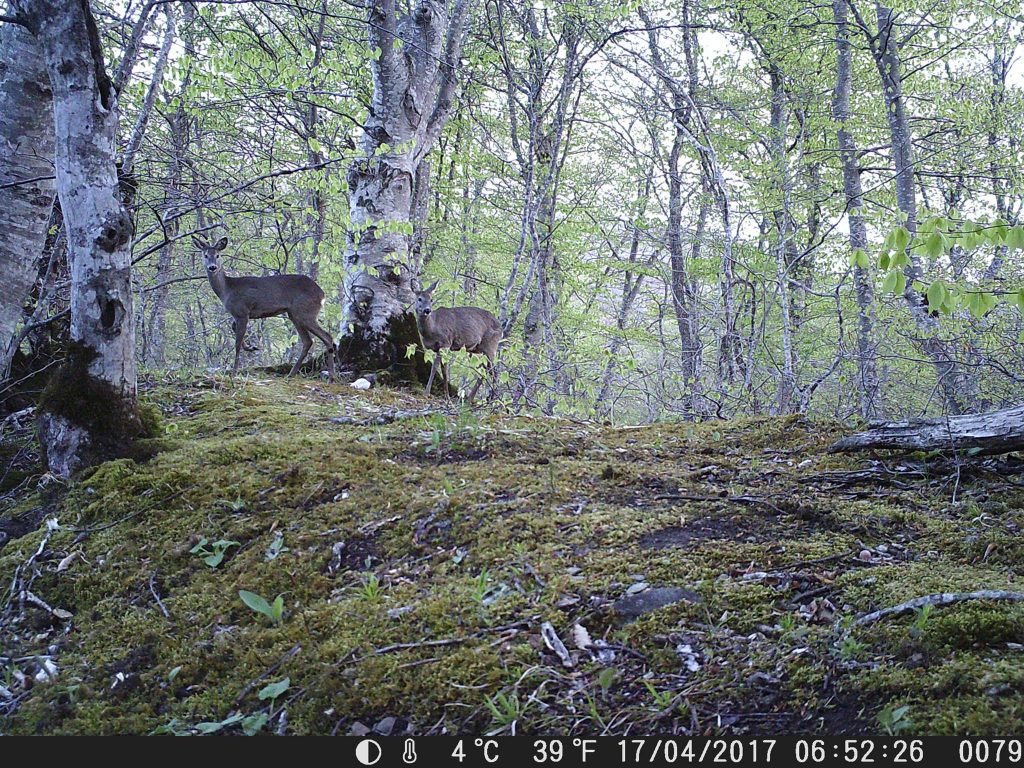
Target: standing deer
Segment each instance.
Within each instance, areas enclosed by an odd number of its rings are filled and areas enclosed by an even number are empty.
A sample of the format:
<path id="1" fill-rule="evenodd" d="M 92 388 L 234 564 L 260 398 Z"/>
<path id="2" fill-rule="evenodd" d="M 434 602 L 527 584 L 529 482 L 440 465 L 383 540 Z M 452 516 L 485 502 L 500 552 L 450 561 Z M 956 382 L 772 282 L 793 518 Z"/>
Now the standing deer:
<path id="1" fill-rule="evenodd" d="M 235 352 L 233 372 L 237 372 L 247 326 L 249 319 L 258 319 L 286 314 L 294 326 L 302 342 L 300 354 L 288 375 L 292 377 L 296 373 L 312 346 L 312 335 L 317 337 L 325 343 L 330 382 L 335 380 L 334 353 L 335 345 L 329 333 L 320 326 L 317 319 L 325 301 L 325 293 L 314 280 L 304 275 L 288 274 L 230 277 L 225 274 L 219 255 L 227 245 L 228 237 L 223 237 L 213 246 L 196 238 L 192 239 L 203 257 L 211 286 L 232 318 L 235 337 Z"/>
<path id="2" fill-rule="evenodd" d="M 493 376 L 495 355 L 503 334 L 498 320 L 489 312 L 481 308 L 469 306 L 432 310 L 432 294 L 438 285 L 436 281 L 424 290 L 415 290 L 415 309 L 417 326 L 425 348 L 433 350 L 435 354 L 425 391 L 430 394 L 437 364 L 440 363 L 444 380 L 448 382 L 448 373 L 442 357 L 442 350 L 456 351 L 463 349 L 471 353 L 486 355 L 488 361 L 486 367 L 488 377 Z M 473 400 L 483 380 L 482 376 L 477 382 L 469 396 L 469 401 Z"/>

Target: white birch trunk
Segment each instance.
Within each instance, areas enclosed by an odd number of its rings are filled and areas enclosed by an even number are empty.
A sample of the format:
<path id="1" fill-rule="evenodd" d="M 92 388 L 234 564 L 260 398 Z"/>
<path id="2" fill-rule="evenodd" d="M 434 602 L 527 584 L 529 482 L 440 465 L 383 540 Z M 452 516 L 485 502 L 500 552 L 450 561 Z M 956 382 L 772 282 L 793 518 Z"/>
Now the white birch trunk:
<path id="1" fill-rule="evenodd" d="M 366 370 L 406 364 L 406 346 L 419 343 L 414 316 L 408 309 L 412 299 L 409 254 L 413 183 L 416 169 L 434 145 L 450 113 L 457 68 L 471 0 L 456 0 L 450 15 L 444 0 L 418 0 L 408 14 L 400 15 L 395 0 L 369 0 L 369 44 L 381 54 L 370 63 L 374 90 L 360 145 L 361 155 L 348 170 L 350 228 L 345 260 L 347 297 L 346 322 L 339 347 L 343 364 Z M 422 355 L 417 355 L 413 370 L 404 374 L 425 380 L 429 367 L 422 364 Z"/>
<path id="2" fill-rule="evenodd" d="M 17 24 L 1 23 L 0 28 L 0 287 L 0 380 L 6 379 L 15 349 L 13 345 L 17 328 L 23 317 L 23 307 L 37 276 L 37 262 L 43 250 L 55 193 L 53 174 L 54 132 L 51 104 L 52 96 L 50 84 L 41 49 L 29 31 Z"/>
<path id="3" fill-rule="evenodd" d="M 67 360 L 49 384 L 40 405 L 40 435 L 50 471 L 64 477 L 82 467 L 125 452 L 127 444 L 142 431 L 136 405 L 135 337 L 130 274 L 131 220 L 121 201 L 115 162 L 118 117 L 115 92 L 104 68 L 99 37 L 87 0 L 21 0 L 15 5 L 43 49 L 53 91 L 57 188 L 65 223 L 72 271 L 70 346 Z"/>

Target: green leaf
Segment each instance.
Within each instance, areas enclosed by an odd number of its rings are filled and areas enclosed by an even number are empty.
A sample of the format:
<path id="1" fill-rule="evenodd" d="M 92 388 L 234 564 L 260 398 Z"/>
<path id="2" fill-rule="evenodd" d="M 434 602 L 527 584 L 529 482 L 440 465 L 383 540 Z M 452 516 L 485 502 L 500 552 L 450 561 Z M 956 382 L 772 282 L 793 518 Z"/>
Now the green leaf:
<path id="1" fill-rule="evenodd" d="M 180 665 L 173 668 L 168 674 L 167 678 L 168 682 L 172 682 L 177 676 L 181 671 L 183 667 Z"/>
<path id="2" fill-rule="evenodd" d="M 911 236 L 909 232 L 905 227 L 901 226 L 894 231 L 893 238 L 894 248 L 897 250 L 905 250 L 909 245 L 911 240 Z"/>
<path id="3" fill-rule="evenodd" d="M 205 537 L 201 537 L 200 541 L 192 548 L 189 550 L 190 554 L 199 554 L 206 551 L 206 544 L 208 543 L 208 539 Z"/>
<path id="4" fill-rule="evenodd" d="M 991 309 L 995 302 L 994 296 L 985 292 L 976 292 L 970 294 L 970 298 L 968 302 L 968 309 L 974 317 L 980 319 Z"/>
<path id="5" fill-rule="evenodd" d="M 619 670 L 611 667 L 605 667 L 599 674 L 597 679 L 598 685 L 605 691 L 607 692 L 621 674 Z"/>
<path id="6" fill-rule="evenodd" d="M 268 720 L 268 715 L 262 712 L 257 714 L 249 715 L 243 719 L 241 725 L 243 732 L 246 736 L 254 736 L 264 727 Z"/>
<path id="7" fill-rule="evenodd" d="M 278 595 L 275 599 L 273 604 L 271 617 L 275 623 L 281 623 L 283 616 L 284 603 L 283 599 L 283 595 Z"/>
<path id="8" fill-rule="evenodd" d="M 244 717 L 240 712 L 219 722 L 203 722 L 196 725 L 197 731 L 202 734 L 208 734 L 215 733 L 230 725 L 240 722 Z"/>
<path id="9" fill-rule="evenodd" d="M 852 264 L 863 269 L 868 269 L 870 266 L 870 260 L 868 255 L 863 249 L 857 248 L 852 252 L 851 261 Z"/>
<path id="10" fill-rule="evenodd" d="M 240 590 L 238 594 L 241 600 L 251 609 L 272 619 L 274 615 L 270 604 L 261 596 L 245 590 Z"/>
<path id="11" fill-rule="evenodd" d="M 1006 245 L 1012 248 L 1024 250 L 1024 225 L 1018 225 L 1011 228 L 1007 234 L 1005 241 Z"/>
<path id="12" fill-rule="evenodd" d="M 883 282 L 882 290 L 884 292 L 897 294 L 902 293 L 905 287 L 905 278 L 902 272 L 894 268 L 888 272 Z"/>
<path id="13" fill-rule="evenodd" d="M 925 242 L 925 251 L 927 256 L 934 259 L 946 252 L 949 245 L 949 241 L 947 237 L 940 232 L 935 232 L 929 236 Z"/>
<path id="14" fill-rule="evenodd" d="M 891 264 L 891 255 L 887 250 L 881 253 L 879 260 L 879 268 L 884 271 L 886 271 L 890 268 Z"/>
<path id="15" fill-rule="evenodd" d="M 944 283 L 939 280 L 935 280 L 928 289 L 927 296 L 930 311 L 939 311 L 943 305 L 948 295 L 948 291 Z"/>
<path id="16" fill-rule="evenodd" d="M 269 699 L 274 700 L 290 688 L 290 678 L 286 677 L 281 680 L 267 685 L 259 691 L 258 696 L 259 700 L 265 700 Z"/>

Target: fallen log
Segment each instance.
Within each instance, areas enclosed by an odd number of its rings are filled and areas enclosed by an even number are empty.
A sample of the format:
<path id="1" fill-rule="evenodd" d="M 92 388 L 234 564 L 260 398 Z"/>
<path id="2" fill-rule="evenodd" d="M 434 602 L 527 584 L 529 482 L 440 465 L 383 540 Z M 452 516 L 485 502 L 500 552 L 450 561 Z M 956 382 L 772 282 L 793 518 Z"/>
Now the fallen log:
<path id="1" fill-rule="evenodd" d="M 969 451 L 974 454 L 998 454 L 1024 450 L 1024 404 L 1010 408 L 981 414 L 968 414 L 928 420 L 883 422 L 875 424 L 868 430 L 842 438 L 830 446 L 829 452 L 846 452 L 869 449 L 926 450 L 954 450 Z"/>

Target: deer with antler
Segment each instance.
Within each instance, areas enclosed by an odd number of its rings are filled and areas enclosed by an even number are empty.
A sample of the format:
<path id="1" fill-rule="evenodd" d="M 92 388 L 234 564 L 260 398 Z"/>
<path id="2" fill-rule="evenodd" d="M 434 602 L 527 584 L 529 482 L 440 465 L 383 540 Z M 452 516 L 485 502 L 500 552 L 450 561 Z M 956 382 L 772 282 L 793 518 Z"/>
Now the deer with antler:
<path id="1" fill-rule="evenodd" d="M 316 336 L 325 344 L 329 378 L 333 382 L 335 378 L 334 354 L 335 345 L 331 335 L 318 324 L 318 316 L 325 303 L 325 293 L 313 279 L 305 275 L 289 274 L 233 277 L 226 275 L 220 261 L 220 254 L 228 244 L 228 237 L 223 237 L 213 245 L 197 238 L 192 238 L 203 258 L 210 284 L 232 318 L 235 337 L 235 352 L 233 373 L 237 372 L 248 320 L 286 314 L 299 335 L 302 345 L 298 358 L 288 375 L 293 376 L 298 370 L 312 346 L 312 337 Z"/>
<path id="2" fill-rule="evenodd" d="M 462 349 L 475 354 L 482 354 L 487 357 L 486 374 L 488 378 L 493 377 L 495 356 L 503 334 L 501 326 L 493 314 L 481 308 L 469 306 L 433 309 L 432 295 L 438 284 L 436 280 L 428 287 L 420 291 L 414 284 L 416 323 L 425 348 L 433 350 L 435 354 L 425 391 L 430 395 L 436 367 L 440 364 L 444 381 L 448 382 L 448 373 L 442 355 L 443 350 L 457 351 Z M 469 401 L 473 400 L 483 380 L 482 376 L 477 382 L 469 396 Z"/>

